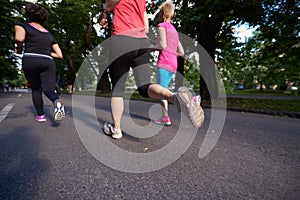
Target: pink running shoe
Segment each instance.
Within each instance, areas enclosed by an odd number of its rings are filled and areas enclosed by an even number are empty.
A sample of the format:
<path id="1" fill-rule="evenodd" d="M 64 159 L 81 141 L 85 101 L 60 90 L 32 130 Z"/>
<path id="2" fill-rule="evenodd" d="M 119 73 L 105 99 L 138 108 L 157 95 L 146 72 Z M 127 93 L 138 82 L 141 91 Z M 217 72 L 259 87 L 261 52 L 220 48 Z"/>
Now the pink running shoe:
<path id="1" fill-rule="evenodd" d="M 200 106 L 201 102 L 201 96 L 199 95 L 195 96 L 194 97 L 193 95 L 192 100 Z"/>
<path id="2" fill-rule="evenodd" d="M 170 126 L 171 124 L 170 118 L 168 116 L 164 116 L 164 117 L 159 118 L 161 119 L 154 120 L 154 123 L 163 125 Z"/>
<path id="3" fill-rule="evenodd" d="M 42 116 L 36 116 L 36 121 L 41 122 L 46 122 L 47 120 L 46 121 L 46 116 L 44 115 L 40 115 Z"/>

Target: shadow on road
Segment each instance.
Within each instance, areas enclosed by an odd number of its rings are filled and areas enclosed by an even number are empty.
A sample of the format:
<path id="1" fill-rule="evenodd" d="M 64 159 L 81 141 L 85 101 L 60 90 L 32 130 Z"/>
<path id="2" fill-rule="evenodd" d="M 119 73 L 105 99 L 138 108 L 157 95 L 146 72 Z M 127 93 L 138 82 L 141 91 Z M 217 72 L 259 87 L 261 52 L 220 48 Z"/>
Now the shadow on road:
<path id="1" fill-rule="evenodd" d="M 28 199 L 34 199 L 36 192 L 38 192 L 38 181 L 45 175 L 43 175 L 49 168 L 50 162 L 39 157 L 40 150 L 39 146 L 40 140 L 32 135 L 30 128 L 21 126 L 14 129 L 11 133 L 0 136 L 0 164 L 0 199 L 21 199 L 25 197 Z"/>

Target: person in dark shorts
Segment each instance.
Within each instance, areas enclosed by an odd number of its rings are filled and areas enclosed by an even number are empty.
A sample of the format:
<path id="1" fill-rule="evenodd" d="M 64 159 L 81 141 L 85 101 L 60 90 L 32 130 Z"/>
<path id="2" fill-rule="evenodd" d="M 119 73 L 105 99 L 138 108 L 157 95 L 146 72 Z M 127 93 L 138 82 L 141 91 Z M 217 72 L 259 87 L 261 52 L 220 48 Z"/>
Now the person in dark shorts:
<path id="1" fill-rule="evenodd" d="M 63 56 L 60 48 L 52 34 L 48 30 L 43 27 L 43 25 L 48 18 L 48 11 L 40 5 L 31 3 L 26 5 L 26 15 L 29 21 L 26 23 L 19 22 L 15 24 L 15 53 L 22 53 L 24 45 L 24 51 L 22 61 L 22 69 L 26 78 L 30 85 L 32 92 L 32 100 L 37 113 L 36 120 L 39 122 L 43 122 L 47 120 L 44 111 L 44 105 L 42 95 L 43 92 L 54 105 L 54 119 L 58 121 L 62 120 L 65 116 L 64 106 L 62 102 L 59 98 L 59 94 L 55 92 L 55 85 L 56 67 L 53 58 L 62 58 Z"/>
<path id="2" fill-rule="evenodd" d="M 124 108 L 123 94 L 125 90 L 125 83 L 130 67 L 132 70 L 139 93 L 144 97 L 149 97 L 157 99 L 165 99 L 172 104 L 177 101 L 188 108 L 191 121 L 197 128 L 202 125 L 202 122 L 198 123 L 199 115 L 203 114 L 204 111 L 200 112 L 201 107 L 192 103 L 191 94 L 187 88 L 180 88 L 180 90 L 174 94 L 169 90 L 157 84 L 150 83 L 151 72 L 150 67 L 150 45 L 147 34 L 148 22 L 146 10 L 146 4 L 145 0 L 106 0 L 105 4 L 105 8 L 98 19 L 101 26 L 106 27 L 107 25 L 107 19 L 111 12 L 113 13 L 112 30 L 112 37 L 110 38 L 109 73 L 113 89 L 111 101 L 111 111 L 113 124 L 106 122 L 104 125 L 104 133 L 115 139 L 122 138 L 121 124 L 121 120 Z"/>

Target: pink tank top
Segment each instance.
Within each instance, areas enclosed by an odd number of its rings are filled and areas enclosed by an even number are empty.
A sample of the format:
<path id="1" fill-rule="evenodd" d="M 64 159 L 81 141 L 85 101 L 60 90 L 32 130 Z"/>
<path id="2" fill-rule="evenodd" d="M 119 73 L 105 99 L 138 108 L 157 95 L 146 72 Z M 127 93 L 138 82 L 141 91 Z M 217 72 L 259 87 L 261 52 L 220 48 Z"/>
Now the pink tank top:
<path id="1" fill-rule="evenodd" d="M 165 49 L 160 51 L 157 64 L 158 66 L 167 70 L 175 73 L 177 69 L 177 50 L 179 38 L 178 33 L 176 29 L 172 24 L 168 22 L 163 22 L 165 23 L 161 23 L 157 26 L 164 28 L 166 32 L 166 40 L 167 44 Z"/>

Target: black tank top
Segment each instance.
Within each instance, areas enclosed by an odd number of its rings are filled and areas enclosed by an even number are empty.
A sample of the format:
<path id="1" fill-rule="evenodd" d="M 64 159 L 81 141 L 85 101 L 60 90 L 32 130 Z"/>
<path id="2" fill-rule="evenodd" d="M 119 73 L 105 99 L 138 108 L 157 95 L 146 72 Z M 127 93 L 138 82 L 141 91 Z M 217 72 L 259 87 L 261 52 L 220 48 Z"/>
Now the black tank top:
<path id="1" fill-rule="evenodd" d="M 23 27 L 25 30 L 26 34 L 24 44 L 25 42 L 25 49 L 24 53 L 31 53 L 42 54 L 50 56 L 52 51 L 52 46 L 53 44 L 57 44 L 57 42 L 53 36 L 50 32 L 43 32 L 38 30 L 27 23 L 23 23 L 18 22 L 18 23 L 14 24 Z"/>

